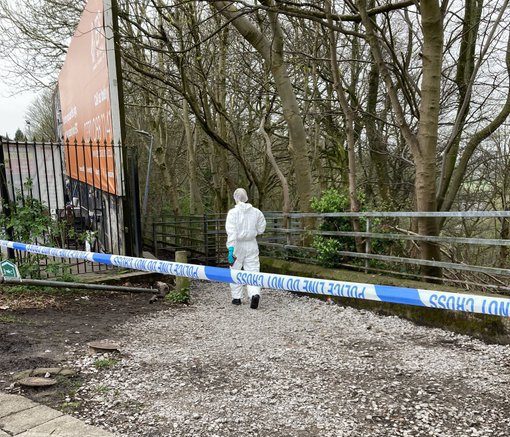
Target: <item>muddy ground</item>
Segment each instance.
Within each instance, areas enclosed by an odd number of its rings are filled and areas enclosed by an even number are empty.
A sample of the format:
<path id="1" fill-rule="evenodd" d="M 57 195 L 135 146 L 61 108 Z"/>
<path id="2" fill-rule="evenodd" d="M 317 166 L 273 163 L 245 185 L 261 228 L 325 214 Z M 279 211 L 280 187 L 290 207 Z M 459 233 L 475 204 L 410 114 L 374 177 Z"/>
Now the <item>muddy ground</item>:
<path id="1" fill-rule="evenodd" d="M 20 389 L 13 379 L 17 373 L 30 369 L 45 367 L 59 367 L 67 358 L 70 351 L 83 350 L 86 354 L 88 341 L 108 339 L 113 326 L 126 322 L 136 316 L 159 311 L 169 306 L 160 300 L 153 304 L 148 303 L 153 294 L 130 294 L 111 292 L 74 291 L 25 289 L 20 291 L 4 286 L 0 291 L 0 390 L 19 392 L 34 400 L 56 408 L 61 408 L 66 397 L 82 384 L 81 377 L 67 378 L 58 378 L 60 383 L 49 389 Z M 132 284 L 145 287 L 152 284 Z"/>
<path id="2" fill-rule="evenodd" d="M 73 377 L 57 377 L 59 384 L 50 389 L 20 391 L 24 395 L 123 437 L 175 436 L 271 437 L 275 436 L 304 437 L 460 437 L 507 437 L 510 424 L 510 346 L 492 344 L 439 329 L 418 326 L 394 316 L 386 317 L 361 309 L 354 309 L 280 291 L 263 290 L 259 310 L 251 310 L 246 298 L 241 306 L 231 306 L 228 286 L 223 283 L 192 282 L 190 305 L 171 306 L 163 300 L 149 305 L 150 295 L 125 295 L 110 293 L 0 293 L 0 338 L 0 389 L 19 394 L 20 388 L 11 381 L 16 372 L 40 366 L 69 366 L 78 373 Z M 121 354 L 88 356 L 87 341 L 110 338 L 120 343 Z"/>

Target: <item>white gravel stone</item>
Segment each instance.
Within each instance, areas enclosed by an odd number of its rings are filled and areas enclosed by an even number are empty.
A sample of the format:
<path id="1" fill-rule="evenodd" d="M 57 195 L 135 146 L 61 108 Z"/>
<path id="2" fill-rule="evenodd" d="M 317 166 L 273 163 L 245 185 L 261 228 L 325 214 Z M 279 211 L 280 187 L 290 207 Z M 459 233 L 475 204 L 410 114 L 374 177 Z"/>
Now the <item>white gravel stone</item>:
<path id="1" fill-rule="evenodd" d="M 509 346 L 493 345 L 438 329 L 420 327 L 401 319 L 334 305 L 285 292 L 264 290 L 258 311 L 251 310 L 246 299 L 241 307 L 230 305 L 229 288 L 223 284 L 196 282 L 192 288 L 191 306 L 174 308 L 142 317 L 113 329 L 108 335 L 121 344 L 125 357 L 112 368 L 99 370 L 93 366 L 98 356 L 77 355 L 72 363 L 85 377 L 85 383 L 79 393 L 84 408 L 81 414 L 90 423 L 101 423 L 119 436 L 318 436 L 429 436 L 456 437 L 461 435 L 480 436 L 507 436 L 510 423 L 510 350 Z"/>

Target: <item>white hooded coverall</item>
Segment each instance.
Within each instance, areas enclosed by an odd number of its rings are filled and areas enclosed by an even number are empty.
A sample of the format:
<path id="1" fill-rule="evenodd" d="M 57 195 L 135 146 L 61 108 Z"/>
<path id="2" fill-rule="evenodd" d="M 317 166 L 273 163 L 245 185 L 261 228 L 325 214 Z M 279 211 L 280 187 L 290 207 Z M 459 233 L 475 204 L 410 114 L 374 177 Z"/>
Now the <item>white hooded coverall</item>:
<path id="1" fill-rule="evenodd" d="M 260 270 L 259 252 L 256 237 L 264 232 L 266 225 L 266 221 L 262 212 L 248 203 L 240 202 L 234 208 L 229 211 L 226 219 L 227 247 L 234 247 L 234 251 L 235 261 L 232 268 L 241 270 L 259 272 Z M 243 285 L 235 284 L 230 285 L 233 299 L 241 299 L 243 292 Z M 247 286 L 247 289 L 249 298 L 260 293 L 260 287 L 254 286 Z"/>

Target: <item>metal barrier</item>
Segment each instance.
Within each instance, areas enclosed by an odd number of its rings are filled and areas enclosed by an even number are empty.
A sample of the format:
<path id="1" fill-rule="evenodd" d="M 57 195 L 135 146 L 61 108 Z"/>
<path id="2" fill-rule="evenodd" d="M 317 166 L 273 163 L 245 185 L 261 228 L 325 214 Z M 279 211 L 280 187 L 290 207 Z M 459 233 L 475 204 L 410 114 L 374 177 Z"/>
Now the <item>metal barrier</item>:
<path id="1" fill-rule="evenodd" d="M 121 158 L 123 149 L 120 144 L 106 143 L 13 141 L 0 136 L 0 182 L 2 202 L 2 213 L 6 221 L 0 223 L 8 233 L 8 238 L 30 240 L 37 244 L 50 244 L 83 251 L 88 244 L 93 250 L 111 253 L 124 253 L 123 195 Z M 67 265 L 72 274 L 105 269 L 104 265 L 78 263 L 74 262 Z M 25 260 L 18 252 L 16 256 L 17 263 L 30 262 L 34 274 L 41 276 L 36 270 L 44 268 L 49 277 L 48 261 L 39 260 Z"/>
<path id="2" fill-rule="evenodd" d="M 308 263 L 320 263 L 320 251 L 315 243 L 316 238 L 339 244 L 329 254 L 335 266 L 352 267 L 369 272 L 379 272 L 427 279 L 417 270 L 421 266 L 441 267 L 446 274 L 443 280 L 464 286 L 471 285 L 510 291 L 510 265 L 506 255 L 510 254 L 510 240 L 500 236 L 503 220 L 510 221 L 510 211 L 452 211 L 448 212 L 382 212 L 298 213 L 264 212 L 267 222 L 266 232 L 258 239 L 262 255 L 273 256 Z M 224 225 L 227 214 L 210 214 L 206 215 L 171 217 L 153 223 L 152 245 L 155 251 L 163 249 L 168 251 L 184 249 L 196 255 L 195 259 L 208 263 L 225 263 L 226 250 L 225 245 L 226 237 Z M 418 235 L 412 228 L 413 220 L 422 217 L 434 217 L 440 220 L 448 220 L 442 234 L 437 236 Z M 442 260 L 419 259 L 417 245 L 421 241 L 427 241 L 441 246 Z M 352 231 L 350 221 L 353 217 L 359 219 L 365 229 L 362 233 Z M 355 237 L 362 240 L 362 252 L 354 243 Z M 306 227 L 306 218 L 315 220 L 313 227 Z M 469 227 L 475 235 L 465 236 Z"/>
<path id="3" fill-rule="evenodd" d="M 510 317 L 510 299 L 506 298 L 439 291 L 328 280 L 258 272 L 250 272 L 239 270 L 132 257 L 99 253 L 53 248 L 0 240 L 0 246 L 42 255 L 66 258 L 73 258 L 125 268 L 211 281 L 259 286 L 265 288 L 315 294 L 320 295 L 360 299 L 473 313 Z"/>

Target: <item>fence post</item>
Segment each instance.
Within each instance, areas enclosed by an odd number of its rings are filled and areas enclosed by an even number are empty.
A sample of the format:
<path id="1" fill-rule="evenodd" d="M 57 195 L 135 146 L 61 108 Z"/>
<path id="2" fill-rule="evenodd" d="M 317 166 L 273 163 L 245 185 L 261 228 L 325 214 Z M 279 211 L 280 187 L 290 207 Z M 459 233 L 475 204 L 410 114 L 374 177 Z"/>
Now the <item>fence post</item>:
<path id="1" fill-rule="evenodd" d="M 371 252 L 371 238 L 367 235 L 365 238 L 365 254 L 370 254 Z M 370 219 L 368 216 L 366 219 L 366 228 L 365 230 L 367 234 L 370 232 Z M 368 257 L 365 260 L 365 273 L 368 273 L 369 261 Z"/>
<path id="2" fill-rule="evenodd" d="M 190 279 L 186 277 L 182 277 L 176 276 L 176 286 L 175 290 L 178 294 L 182 293 L 183 294 L 188 294 L 189 290 L 190 283 Z M 175 262 L 182 263 L 187 263 L 187 251 L 175 251 Z"/>
<path id="3" fill-rule="evenodd" d="M 222 223 L 221 222 L 221 216 L 218 214 L 216 214 L 215 223 L 214 244 L 214 253 L 215 265 L 220 264 L 220 256 L 221 250 L 225 250 L 225 246 L 219 247 L 219 240 L 218 238 Z"/>
<path id="4" fill-rule="evenodd" d="M 208 231 L 207 214 L 203 214 L 203 233 L 204 251 L 206 266 L 209 262 L 209 244 Z"/>
<path id="5" fill-rule="evenodd" d="M 285 230 L 286 241 L 286 245 L 290 245 L 291 243 L 291 236 L 290 232 L 291 224 L 291 217 L 289 217 L 287 212 L 284 212 L 283 217 L 283 225 L 286 231 Z M 287 247 L 285 247 L 284 254 L 284 259 L 287 260 L 290 258 L 289 253 L 290 249 Z"/>
<path id="6" fill-rule="evenodd" d="M 153 221 L 152 226 L 152 231 L 153 245 L 153 249 L 154 255 L 157 259 L 158 255 L 157 236 L 156 228 L 157 226 Z"/>

